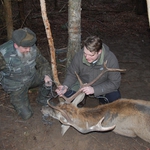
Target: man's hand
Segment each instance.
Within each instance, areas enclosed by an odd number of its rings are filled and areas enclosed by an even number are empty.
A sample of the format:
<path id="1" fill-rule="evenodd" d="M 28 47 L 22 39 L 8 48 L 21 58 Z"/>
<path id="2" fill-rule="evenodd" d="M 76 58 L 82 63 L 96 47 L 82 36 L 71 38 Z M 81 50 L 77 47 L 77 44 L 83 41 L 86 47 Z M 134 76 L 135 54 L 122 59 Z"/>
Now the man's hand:
<path id="1" fill-rule="evenodd" d="M 80 92 L 81 91 L 83 92 L 87 95 L 94 94 L 94 88 L 90 86 L 88 86 L 81 88 Z"/>
<path id="2" fill-rule="evenodd" d="M 68 88 L 66 85 L 60 85 L 60 87 L 59 85 L 55 91 L 59 96 L 63 95 L 65 92 L 66 94 L 66 92 Z"/>
<path id="3" fill-rule="evenodd" d="M 45 86 L 52 86 L 52 82 L 51 78 L 47 75 L 46 74 L 44 79 L 45 83 Z"/>

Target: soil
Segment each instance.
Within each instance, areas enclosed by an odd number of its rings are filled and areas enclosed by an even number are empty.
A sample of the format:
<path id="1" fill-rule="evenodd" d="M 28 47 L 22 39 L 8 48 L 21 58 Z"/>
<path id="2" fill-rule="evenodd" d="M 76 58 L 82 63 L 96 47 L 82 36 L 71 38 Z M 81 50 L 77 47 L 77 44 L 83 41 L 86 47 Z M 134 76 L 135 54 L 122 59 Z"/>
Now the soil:
<path id="1" fill-rule="evenodd" d="M 99 34 L 103 40 L 115 54 L 119 60 L 120 68 L 128 70 L 122 74 L 122 79 L 120 89 L 123 98 L 134 99 L 140 99 L 149 101 L 150 93 L 150 64 L 149 60 L 150 54 L 150 32 L 149 30 L 147 13 L 138 16 L 134 11 L 134 6 L 126 2 L 104 3 L 97 1 L 90 2 L 86 0 L 82 5 L 82 21 L 81 25 L 82 31 L 82 41 L 89 35 Z M 41 105 L 37 104 L 35 101 L 37 94 L 37 89 L 30 90 L 29 95 L 31 106 L 34 112 L 33 117 L 25 121 L 20 118 L 15 111 L 10 103 L 8 94 L 4 92 L 1 87 L 0 92 L 0 150 L 80 150 L 150 150 L 150 143 L 144 141 L 138 137 L 131 138 L 118 135 L 113 132 L 94 132 L 87 134 L 83 134 L 71 127 L 63 137 L 61 134 L 61 123 L 58 121 L 49 117 L 45 122 L 41 112 Z M 67 1 L 61 2 L 63 1 L 58 2 L 58 8 L 54 9 L 53 1 L 49 0 L 48 7 L 48 16 L 50 21 L 54 44 L 56 49 L 65 48 L 67 45 L 68 38 L 67 25 Z M 49 60 L 49 49 L 46 36 L 45 31 L 40 12 L 40 6 L 38 2 L 32 1 L 34 3 L 25 10 L 33 9 L 27 20 L 27 26 L 37 33 L 37 44 L 44 56 Z M 62 82 L 65 75 L 65 64 L 66 52 L 57 54 L 58 71 L 60 80 Z M 85 107 L 94 107 L 98 105 L 98 100 L 89 98 L 88 99 Z M 1 45 L 5 40 L 5 33 L 1 39 Z M 17 24 L 13 24 L 17 28 Z M 57 98 L 53 100 L 57 102 Z M 26 2 L 27 7 L 29 2 Z"/>

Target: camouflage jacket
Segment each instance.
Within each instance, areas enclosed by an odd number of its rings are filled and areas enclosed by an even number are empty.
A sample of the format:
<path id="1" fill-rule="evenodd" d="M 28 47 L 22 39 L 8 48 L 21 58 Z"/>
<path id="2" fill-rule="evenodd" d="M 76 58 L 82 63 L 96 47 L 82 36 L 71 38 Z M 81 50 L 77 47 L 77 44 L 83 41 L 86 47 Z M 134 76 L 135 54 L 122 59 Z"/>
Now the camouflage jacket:
<path id="1" fill-rule="evenodd" d="M 38 71 L 39 74 L 44 81 L 45 74 L 51 76 L 51 69 L 49 63 L 41 54 L 36 45 L 32 46 L 31 49 L 32 56 L 30 60 L 26 62 L 22 62 L 20 58 L 18 56 L 14 47 L 13 41 L 9 41 L 0 46 L 0 69 L 1 81 L 0 81 L 5 91 L 15 91 L 19 89 L 26 84 L 26 83 L 31 82 L 34 77 L 36 72 Z"/>

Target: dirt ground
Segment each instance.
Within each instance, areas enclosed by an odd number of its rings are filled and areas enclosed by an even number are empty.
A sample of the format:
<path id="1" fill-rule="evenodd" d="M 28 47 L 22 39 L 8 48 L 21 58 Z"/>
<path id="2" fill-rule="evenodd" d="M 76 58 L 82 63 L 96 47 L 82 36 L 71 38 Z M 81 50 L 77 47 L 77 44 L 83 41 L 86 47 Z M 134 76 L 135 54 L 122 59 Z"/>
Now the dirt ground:
<path id="1" fill-rule="evenodd" d="M 108 3 L 102 4 L 97 1 L 93 1 L 94 3 L 86 1 L 82 6 L 82 41 L 89 35 L 99 34 L 105 42 L 115 54 L 119 60 L 120 68 L 128 70 L 122 75 L 120 90 L 123 98 L 149 100 L 150 94 L 149 90 L 150 88 L 150 64 L 149 60 L 150 56 L 150 31 L 148 25 L 148 21 L 147 14 L 140 15 L 136 15 L 134 11 L 134 6 L 124 2 Z M 1 89 L 0 90 L 0 150 L 150 150 L 150 144 L 137 137 L 135 138 L 131 138 L 118 135 L 112 132 L 94 132 L 87 134 L 82 134 L 73 128 L 71 127 L 64 136 L 61 136 L 61 125 L 59 121 L 51 118 L 47 118 L 49 122 L 45 122 L 42 117 L 41 106 L 35 102 L 37 91 L 36 89 L 29 91 L 29 95 L 31 104 L 34 114 L 32 118 L 26 121 L 22 120 L 15 112 L 9 101 L 9 95 Z M 67 28 L 67 2 L 63 2 L 59 1 L 58 9 L 54 10 L 54 6 L 48 7 L 49 15 L 55 48 L 58 49 L 66 47 L 68 35 Z M 42 20 L 40 16 L 40 7 L 38 3 L 35 3 L 28 8 L 35 6 L 32 12 L 32 24 L 29 19 L 28 26 L 37 33 L 37 37 L 38 39 L 37 44 L 46 58 L 49 59 L 48 54 L 49 50 Z M 65 59 L 65 53 L 61 54 L 57 54 L 58 69 L 60 80 L 63 81 L 64 75 L 65 62 L 61 61 Z M 89 98 L 85 107 L 94 107 L 98 104 L 98 100 Z M 0 45 L 4 41 L 1 37 Z M 14 27 L 17 27 L 16 23 Z"/>

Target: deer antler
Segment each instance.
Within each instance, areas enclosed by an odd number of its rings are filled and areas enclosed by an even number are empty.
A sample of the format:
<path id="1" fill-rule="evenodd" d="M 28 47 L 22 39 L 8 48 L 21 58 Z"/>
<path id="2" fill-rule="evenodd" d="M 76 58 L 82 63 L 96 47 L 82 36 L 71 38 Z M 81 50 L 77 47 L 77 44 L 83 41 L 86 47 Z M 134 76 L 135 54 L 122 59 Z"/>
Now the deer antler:
<path id="1" fill-rule="evenodd" d="M 87 83 L 83 84 L 80 78 L 76 72 L 75 73 L 80 83 L 80 88 L 79 89 L 75 94 L 68 98 L 63 95 L 62 96 L 66 101 L 66 103 L 71 103 L 71 101 L 75 99 L 82 91 L 80 91 L 80 89 L 86 86 L 90 86 L 96 82 L 101 76 L 107 72 L 123 72 L 127 70 L 125 69 L 119 69 L 111 68 L 107 68 L 106 63 L 107 65 L 107 61 L 105 61 L 104 64 L 104 68 L 102 72 L 92 81 L 89 83 Z"/>
<path id="2" fill-rule="evenodd" d="M 68 121 L 66 122 L 72 123 L 72 121 L 66 112 L 60 109 L 59 107 L 51 105 L 49 101 L 50 100 L 47 100 L 47 104 L 52 108 L 55 110 L 59 111 L 60 113 L 61 111 L 62 116 Z M 66 123 L 62 121 L 63 124 L 67 124 Z M 61 118 L 61 120 L 62 120 L 62 119 Z"/>

